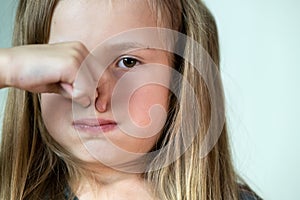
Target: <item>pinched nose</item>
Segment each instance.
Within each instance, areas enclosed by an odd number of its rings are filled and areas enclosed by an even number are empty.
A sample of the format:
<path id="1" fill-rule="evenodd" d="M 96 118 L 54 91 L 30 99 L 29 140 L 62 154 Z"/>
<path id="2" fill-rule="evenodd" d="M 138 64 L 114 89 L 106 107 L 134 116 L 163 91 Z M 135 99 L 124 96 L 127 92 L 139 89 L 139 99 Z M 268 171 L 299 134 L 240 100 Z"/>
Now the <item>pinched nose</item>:
<path id="1" fill-rule="evenodd" d="M 107 110 L 110 105 L 111 98 L 113 90 L 113 88 L 115 84 L 115 79 L 111 73 L 108 69 L 104 71 L 100 78 L 96 89 L 95 102 L 95 107 L 97 111 L 102 113 L 107 111 Z"/>

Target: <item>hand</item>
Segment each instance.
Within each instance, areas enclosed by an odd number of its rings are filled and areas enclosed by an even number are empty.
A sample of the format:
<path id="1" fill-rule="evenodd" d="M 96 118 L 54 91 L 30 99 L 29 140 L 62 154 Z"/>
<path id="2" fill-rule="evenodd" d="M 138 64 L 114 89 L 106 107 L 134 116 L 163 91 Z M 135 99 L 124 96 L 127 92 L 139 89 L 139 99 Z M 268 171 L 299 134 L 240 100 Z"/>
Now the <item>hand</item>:
<path id="1" fill-rule="evenodd" d="M 31 45 L 15 47 L 5 50 L 0 51 L 2 60 L 6 60 L 5 64 L 0 67 L 1 74 L 0 87 L 14 87 L 36 93 L 57 93 L 62 95 L 67 98 L 72 98 L 79 103 L 85 106 L 89 103 L 88 97 L 78 96 L 77 97 L 72 95 L 73 91 L 73 84 L 76 78 L 76 75 L 82 63 L 89 54 L 89 52 L 85 46 L 78 42 L 69 42 L 67 43 L 63 43 L 39 45 Z M 89 61 L 84 64 L 92 63 L 90 58 Z"/>

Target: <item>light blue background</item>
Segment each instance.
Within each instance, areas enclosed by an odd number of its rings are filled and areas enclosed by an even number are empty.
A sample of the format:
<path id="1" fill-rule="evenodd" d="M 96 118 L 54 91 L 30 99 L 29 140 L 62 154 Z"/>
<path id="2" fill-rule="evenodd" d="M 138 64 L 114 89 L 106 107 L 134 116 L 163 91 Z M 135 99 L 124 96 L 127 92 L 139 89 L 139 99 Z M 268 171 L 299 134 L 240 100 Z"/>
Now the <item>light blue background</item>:
<path id="1" fill-rule="evenodd" d="M 234 160 L 238 170 L 247 181 L 264 199 L 277 200 L 287 199 L 292 200 L 300 199 L 300 171 L 300 144 L 300 132 L 298 128 L 300 112 L 300 94 L 299 90 L 300 82 L 300 21 L 300 1 L 296 0 L 250 0 L 229 0 L 225 1 L 211 0 L 206 0 L 208 6 L 215 16 L 219 29 L 222 60 L 222 74 L 226 95 L 229 125 L 233 149 Z M 7 0 L 1 0 L 0 15 L 0 47 L 10 47 L 10 42 L 14 2 Z M 4 94 L 0 94 L 0 105 Z M 0 110 L 0 115 L 4 114 Z"/>
<path id="2" fill-rule="evenodd" d="M 15 11 L 17 3 L 17 0 L 0 0 L 0 48 L 7 48 L 11 46 L 11 40 L 13 29 L 14 15 L 15 15 L 14 11 Z M 2 128 L 2 123 L 4 108 L 6 95 L 7 93 L 7 89 L 0 89 L 0 128 L 1 126 Z M 1 132 L 1 128 L 0 129 L 0 134 Z"/>

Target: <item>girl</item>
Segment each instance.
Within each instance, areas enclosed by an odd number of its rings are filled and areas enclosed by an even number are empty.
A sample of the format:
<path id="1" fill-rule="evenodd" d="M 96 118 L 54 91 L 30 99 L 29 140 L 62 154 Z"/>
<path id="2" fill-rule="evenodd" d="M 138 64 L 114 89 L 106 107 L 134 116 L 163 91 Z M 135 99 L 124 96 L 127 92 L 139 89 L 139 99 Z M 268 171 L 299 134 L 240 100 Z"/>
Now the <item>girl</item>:
<path id="1" fill-rule="evenodd" d="M 215 66 L 219 67 L 219 52 L 217 31 L 213 17 L 200 0 L 155 0 L 151 1 L 131 0 L 92 0 L 72 1 L 46 0 L 42 1 L 28 0 L 20 0 L 17 12 L 14 35 L 14 48 L 0 50 L 0 87 L 15 87 L 9 90 L 2 133 L 0 159 L 0 198 L 13 200 L 30 199 L 183 199 L 191 200 L 242 199 L 259 199 L 243 182 L 234 171 L 231 159 L 226 128 L 223 122 L 224 115 L 222 87 L 219 75 L 211 70 Z M 171 29 L 187 36 L 183 39 L 161 36 L 156 37 L 149 27 Z M 198 42 L 211 58 L 214 65 L 195 47 L 193 41 Z M 197 71 L 194 65 L 199 66 L 206 71 L 205 76 Z M 130 98 L 123 94 L 133 88 Z M 148 84 L 140 85 L 147 78 Z M 155 111 L 155 105 L 159 105 L 159 111 Z M 208 139 L 206 144 L 206 135 L 212 135 Z M 138 86 L 130 86 L 139 81 Z M 217 130 L 221 123 L 221 131 Z"/>

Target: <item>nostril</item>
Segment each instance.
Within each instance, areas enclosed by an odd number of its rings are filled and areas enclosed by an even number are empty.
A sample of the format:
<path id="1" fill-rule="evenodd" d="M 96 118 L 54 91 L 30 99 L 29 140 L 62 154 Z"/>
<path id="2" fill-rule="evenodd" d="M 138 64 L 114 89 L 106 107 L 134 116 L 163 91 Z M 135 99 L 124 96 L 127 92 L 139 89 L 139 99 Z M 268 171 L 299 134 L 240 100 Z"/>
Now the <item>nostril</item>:
<path id="1" fill-rule="evenodd" d="M 95 108 L 96 106 L 97 111 L 101 112 L 105 112 L 107 107 L 107 106 L 105 102 L 106 101 L 101 100 L 100 98 L 96 98 L 95 104 Z"/>
<path id="2" fill-rule="evenodd" d="M 97 99 L 99 95 L 98 94 L 98 90 L 97 89 L 95 90 L 94 99 Z"/>

